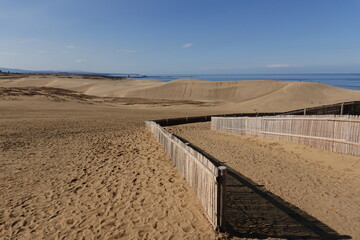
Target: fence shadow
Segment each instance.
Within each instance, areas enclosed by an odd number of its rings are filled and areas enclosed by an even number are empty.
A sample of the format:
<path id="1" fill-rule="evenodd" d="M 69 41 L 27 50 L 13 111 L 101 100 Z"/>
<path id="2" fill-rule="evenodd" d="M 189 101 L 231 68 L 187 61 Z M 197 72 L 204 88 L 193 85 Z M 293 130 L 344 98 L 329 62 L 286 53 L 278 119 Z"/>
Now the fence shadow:
<path id="1" fill-rule="evenodd" d="M 351 236 L 341 235 L 326 225 L 295 206 L 286 202 L 279 197 L 265 190 L 263 186 L 257 184 L 244 176 L 240 173 L 223 163 L 219 161 L 202 149 L 189 143 L 190 146 L 205 156 L 217 166 L 222 165 L 228 167 L 227 188 L 227 202 L 226 206 L 227 224 L 226 232 L 232 237 L 247 238 L 272 238 L 295 239 L 324 239 L 328 240 L 351 239 Z M 177 138 L 184 142 L 188 143 L 187 140 L 176 135 Z"/>

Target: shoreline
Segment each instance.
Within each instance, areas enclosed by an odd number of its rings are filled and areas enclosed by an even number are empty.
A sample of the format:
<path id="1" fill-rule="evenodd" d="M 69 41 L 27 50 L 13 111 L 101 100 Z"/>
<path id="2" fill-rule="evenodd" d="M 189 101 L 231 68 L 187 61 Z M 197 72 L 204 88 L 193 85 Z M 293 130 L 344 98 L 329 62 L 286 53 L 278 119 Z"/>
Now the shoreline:
<path id="1" fill-rule="evenodd" d="M 232 81 L 236 82 L 241 81 L 272 81 L 295 82 L 319 83 L 341 88 L 352 90 L 360 90 L 360 73 L 319 73 L 297 74 L 182 74 L 176 75 L 178 74 L 152 75 L 131 74 L 93 73 L 68 73 L 64 72 L 54 73 L 11 73 L 1 72 L 0 76 L 11 76 L 12 74 L 20 77 L 33 76 L 47 76 L 72 77 L 77 76 L 83 78 L 118 80 L 130 79 L 137 80 L 143 80 L 168 82 L 185 79 L 199 80 L 209 82 L 223 82 Z"/>

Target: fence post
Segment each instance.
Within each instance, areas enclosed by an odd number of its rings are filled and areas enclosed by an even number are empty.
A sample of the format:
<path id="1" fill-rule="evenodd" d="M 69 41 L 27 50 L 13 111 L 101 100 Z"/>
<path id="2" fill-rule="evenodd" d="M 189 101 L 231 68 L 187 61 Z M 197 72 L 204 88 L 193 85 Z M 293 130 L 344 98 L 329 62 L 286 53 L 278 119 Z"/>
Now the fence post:
<path id="1" fill-rule="evenodd" d="M 304 108 L 304 115 L 308 114 L 307 113 L 307 108 Z"/>
<path id="2" fill-rule="evenodd" d="M 344 103 L 345 102 L 341 103 L 340 115 L 343 115 L 344 107 Z"/>
<path id="3" fill-rule="evenodd" d="M 217 222 L 220 231 L 226 231 L 226 181 L 227 169 L 225 166 L 222 166 L 218 167 L 218 175 L 217 179 L 218 187 L 218 212 L 217 216 L 218 224 Z"/>

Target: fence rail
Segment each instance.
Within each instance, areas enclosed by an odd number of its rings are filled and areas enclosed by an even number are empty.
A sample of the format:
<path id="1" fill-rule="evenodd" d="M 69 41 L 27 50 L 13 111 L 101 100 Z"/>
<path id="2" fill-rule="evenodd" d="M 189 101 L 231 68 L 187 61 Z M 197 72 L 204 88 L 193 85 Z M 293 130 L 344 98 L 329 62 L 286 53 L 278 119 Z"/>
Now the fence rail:
<path id="1" fill-rule="evenodd" d="M 283 113 L 281 114 L 286 115 L 327 115 L 331 114 L 336 115 L 360 115 L 360 101 L 352 101 L 350 102 L 343 102 L 334 104 L 318 106 L 314 107 L 307 108 L 294 110 Z"/>
<path id="2" fill-rule="evenodd" d="M 213 115 L 199 116 L 187 117 L 164 119 L 152 120 L 157 123 L 161 126 L 170 126 L 189 123 L 204 122 L 211 121 L 211 117 L 246 117 L 244 116 L 253 117 L 267 116 L 284 115 L 327 115 L 331 114 L 333 115 L 337 114 L 342 115 L 360 115 L 360 101 L 354 101 L 350 102 L 343 102 L 334 104 L 318 106 L 314 107 L 299 109 L 286 112 L 276 112 L 254 113 L 237 113 L 225 114 Z"/>
<path id="3" fill-rule="evenodd" d="M 194 190 L 202 205 L 209 220 L 215 229 L 223 230 L 225 227 L 225 193 L 224 189 L 226 184 L 225 180 L 226 168 L 215 166 L 211 161 L 201 154 L 173 135 L 168 132 L 158 124 L 152 121 L 146 121 L 145 124 L 146 128 L 151 131 L 163 147 L 165 151 L 169 156 L 175 166 L 180 172 L 182 176 Z"/>
<path id="4" fill-rule="evenodd" d="M 335 152 L 360 156 L 360 116 L 349 116 L 328 115 L 304 116 L 282 115 L 271 117 L 258 117 L 254 118 L 246 117 L 227 118 L 221 117 L 213 117 L 211 121 L 211 128 L 215 130 L 242 135 L 250 135 L 270 139 L 282 140 L 294 142 Z"/>

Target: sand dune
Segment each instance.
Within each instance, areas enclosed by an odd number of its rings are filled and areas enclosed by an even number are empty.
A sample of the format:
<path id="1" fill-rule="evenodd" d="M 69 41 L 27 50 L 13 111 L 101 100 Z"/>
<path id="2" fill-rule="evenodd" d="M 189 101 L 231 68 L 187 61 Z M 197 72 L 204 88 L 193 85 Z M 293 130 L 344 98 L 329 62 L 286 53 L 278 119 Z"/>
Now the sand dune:
<path id="1" fill-rule="evenodd" d="M 39 75 L 0 76 L 0 239 L 202 239 L 213 239 L 218 237 L 207 220 L 194 193 L 172 166 L 171 162 L 152 135 L 143 128 L 143 120 L 235 112 L 268 111 L 282 111 L 303 107 L 352 100 L 360 100 L 360 91 L 352 91 L 314 83 L 266 81 L 212 82 L 196 80 L 181 80 L 170 82 L 132 80 L 128 79 L 116 80 L 98 77 Z M 311 185 L 302 187 L 292 175 L 295 171 L 288 171 L 285 165 L 278 181 L 271 182 L 270 188 L 280 195 L 289 191 L 283 180 L 289 178 L 299 191 L 315 193 Z M 342 193 L 341 187 L 344 182 L 324 177 L 321 190 L 331 198 Z M 263 143 L 251 140 L 243 161 L 255 161 Z M 261 166 L 262 174 L 254 176 L 256 181 L 266 184 L 269 178 L 263 178 L 263 174 L 276 174 L 276 169 L 266 164 Z M 295 168 L 296 154 L 288 152 L 286 156 L 275 162 L 280 165 L 285 158 L 291 158 Z M 264 156 L 278 156 L 279 150 L 270 148 L 264 151 Z M 332 213 L 321 212 L 318 216 L 331 224 Z M 306 172 L 315 172 L 305 163 L 302 167 L 303 179 L 307 179 Z M 304 201 L 295 194 L 290 196 L 289 200 L 299 204 Z M 341 227 L 340 231 L 345 234 L 358 233 L 351 228 Z M 337 187 L 335 193 L 331 188 L 334 181 Z M 247 169 L 245 173 L 250 175 L 255 171 Z M 351 198 L 359 199 L 352 193 L 347 193 Z M 348 170 L 349 177 L 356 179 Z M 333 209 L 343 209 L 336 205 Z M 308 212 L 313 209 L 304 207 Z M 349 189 L 347 184 L 343 189 Z"/>
<path id="2" fill-rule="evenodd" d="M 223 106 L 223 110 L 229 112 L 237 112 L 245 110 L 258 112 L 265 111 L 284 111 L 299 108 L 330 104 L 345 101 L 360 100 L 360 91 L 348 90 L 318 83 L 300 82 L 271 81 L 267 80 L 249 81 L 238 81 L 216 82 L 188 79 L 177 80 L 170 82 L 164 82 L 152 80 L 138 80 L 124 79 L 120 80 L 98 79 L 89 79 L 77 77 L 35 76 L 31 76 L 26 78 L 2 80 L 0 82 L 0 87 L 23 87 L 32 86 L 39 87 L 44 86 L 69 89 L 77 91 L 85 94 L 106 97 L 123 97 L 151 99 L 192 100 L 196 101 L 213 102 Z"/>
<path id="3" fill-rule="evenodd" d="M 285 82 L 269 81 L 240 81 L 218 82 L 213 82 L 187 79 L 183 79 L 165 83 L 162 85 L 144 89 L 129 92 L 127 95 L 136 95 L 145 98 L 152 98 L 157 97 L 161 98 L 184 99 L 193 99 L 207 101 L 234 102 L 240 102 L 259 97 L 277 91 L 289 84 Z"/>
<path id="4" fill-rule="evenodd" d="M 348 101 L 360 99 L 360 92 L 339 88 L 317 83 L 301 82 L 270 81 L 266 80 L 252 81 L 242 81 L 214 82 L 194 80 L 179 80 L 167 83 L 149 88 L 136 90 L 128 92 L 125 96 L 136 96 L 145 98 L 190 99 L 201 101 L 210 101 L 223 102 L 236 109 L 249 109 L 259 111 L 275 111 L 281 109 L 288 110 L 300 107 L 313 106 L 324 104 L 329 104 L 344 101 Z"/>
<path id="5" fill-rule="evenodd" d="M 159 81 L 149 81 L 141 80 L 137 81 L 129 79 L 112 80 L 108 78 L 103 78 L 97 79 L 74 77 L 67 77 L 51 76 L 45 75 L 43 76 L 31 76 L 24 78 L 12 79 L 0 80 L 0 87 L 44 87 L 42 86 L 50 87 L 61 88 L 78 91 L 79 92 L 90 95 L 94 95 L 104 97 L 124 97 L 126 93 L 135 89 L 140 89 L 145 88 L 151 86 L 155 86 L 163 83 Z"/>

